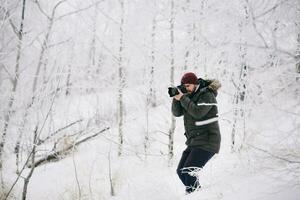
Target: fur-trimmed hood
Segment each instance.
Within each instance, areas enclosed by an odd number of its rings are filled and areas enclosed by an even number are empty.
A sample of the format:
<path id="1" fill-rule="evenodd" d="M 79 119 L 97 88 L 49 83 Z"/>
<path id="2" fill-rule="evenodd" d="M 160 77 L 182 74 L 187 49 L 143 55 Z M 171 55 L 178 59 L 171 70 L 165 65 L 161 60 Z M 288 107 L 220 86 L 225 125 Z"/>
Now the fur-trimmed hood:
<path id="1" fill-rule="evenodd" d="M 221 83 L 216 79 L 207 79 L 205 80 L 209 83 L 208 88 L 213 91 L 216 92 L 217 92 L 217 90 L 221 87 Z"/>
<path id="2" fill-rule="evenodd" d="M 210 89 L 208 90 L 212 91 L 215 95 L 216 97 L 218 93 L 219 92 L 217 92 L 220 87 L 221 87 L 221 83 L 216 79 L 203 79 L 199 78 L 198 80 L 201 91 L 202 90 Z"/>

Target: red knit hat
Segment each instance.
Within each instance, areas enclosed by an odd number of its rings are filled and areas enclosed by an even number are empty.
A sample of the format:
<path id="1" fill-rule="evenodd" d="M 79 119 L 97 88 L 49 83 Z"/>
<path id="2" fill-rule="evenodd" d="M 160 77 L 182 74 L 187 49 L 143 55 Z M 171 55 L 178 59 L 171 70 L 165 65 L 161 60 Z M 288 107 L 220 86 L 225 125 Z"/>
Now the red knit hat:
<path id="1" fill-rule="evenodd" d="M 181 84 L 198 84 L 198 80 L 197 76 L 193 73 L 191 72 L 187 72 L 189 73 L 185 73 L 182 78 L 181 80 Z"/>

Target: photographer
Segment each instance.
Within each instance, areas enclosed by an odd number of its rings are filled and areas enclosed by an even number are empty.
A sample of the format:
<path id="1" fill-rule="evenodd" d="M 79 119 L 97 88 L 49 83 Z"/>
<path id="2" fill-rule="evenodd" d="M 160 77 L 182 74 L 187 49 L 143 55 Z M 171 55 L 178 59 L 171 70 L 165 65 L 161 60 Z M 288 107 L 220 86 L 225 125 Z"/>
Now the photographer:
<path id="1" fill-rule="evenodd" d="M 181 80 L 181 85 L 176 88 L 169 88 L 169 95 L 173 97 L 172 108 L 172 112 L 175 117 L 179 117 L 183 115 L 187 148 L 183 152 L 181 159 L 178 165 L 177 172 L 178 176 L 186 187 L 186 193 L 190 193 L 201 187 L 198 180 L 195 176 L 191 176 L 189 172 L 195 169 L 201 169 L 213 156 L 215 154 L 219 152 L 221 139 L 218 121 L 218 113 L 216 97 L 218 88 L 222 87 L 217 80 L 208 80 L 198 79 L 194 73 L 189 72 L 184 75 Z"/>

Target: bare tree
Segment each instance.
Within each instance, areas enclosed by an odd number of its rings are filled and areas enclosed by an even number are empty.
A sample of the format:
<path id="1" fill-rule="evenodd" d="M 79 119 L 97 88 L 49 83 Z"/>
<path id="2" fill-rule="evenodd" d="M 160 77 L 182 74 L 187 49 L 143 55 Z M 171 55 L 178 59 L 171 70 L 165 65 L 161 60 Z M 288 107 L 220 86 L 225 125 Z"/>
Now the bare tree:
<path id="1" fill-rule="evenodd" d="M 28 156 L 21 170 L 16 179 L 10 188 L 10 189 L 3 200 L 7 200 L 13 189 L 16 185 L 22 175 L 22 174 L 30 160 L 31 160 L 33 164 L 35 161 L 36 149 L 37 143 L 42 132 L 45 126 L 46 121 L 47 121 L 49 116 L 52 111 L 52 110 L 57 93 L 57 89 L 56 92 L 55 91 L 52 101 L 51 99 L 51 104 L 46 115 L 44 120 L 40 129 L 38 129 L 39 121 L 37 124 L 34 131 L 33 144 Z M 34 171 L 34 167 L 33 167 L 28 174 L 25 179 L 23 187 L 22 199 L 26 199 L 27 192 L 27 188 L 31 177 Z"/>
<path id="2" fill-rule="evenodd" d="M 47 52 L 49 42 L 51 33 L 55 18 L 56 11 L 59 5 L 60 5 L 67 0 L 62 0 L 57 3 L 52 10 L 51 16 L 48 16 L 48 15 L 42 8 L 39 2 L 36 0 L 35 2 L 41 12 L 48 20 L 48 24 L 45 37 L 42 44 L 39 57 L 38 63 L 35 74 L 32 87 L 32 93 L 31 98 L 25 109 L 23 120 L 17 140 L 15 147 L 16 161 L 17 168 L 17 172 L 18 174 L 20 151 L 20 147 L 25 125 L 27 124 L 27 119 L 29 112 L 29 110 L 33 105 L 35 101 L 36 96 L 36 92 L 38 84 L 38 80 L 41 68 L 44 64 L 44 68 L 46 64 L 44 58 Z M 46 71 L 43 72 L 46 73 Z"/>
<path id="3" fill-rule="evenodd" d="M 45 37 L 42 44 L 39 58 L 38 63 L 35 74 L 34 79 L 32 90 L 32 92 L 33 94 L 31 103 L 28 105 L 32 105 L 34 101 L 36 91 L 37 87 L 37 84 L 41 68 L 44 63 L 45 65 L 45 59 L 46 51 L 48 50 L 48 46 L 52 30 L 56 15 L 57 8 L 63 3 L 67 1 L 66 0 L 62 0 L 57 3 L 56 4 L 53 8 L 50 16 L 44 11 L 38 1 L 37 0 L 35 1 L 42 14 L 47 18 L 48 22 L 48 24 L 46 32 Z"/>
<path id="4" fill-rule="evenodd" d="M 71 42 L 70 51 L 71 52 L 70 55 L 68 65 L 68 69 L 66 83 L 66 89 L 65 94 L 66 96 L 70 95 L 71 89 L 71 84 L 72 84 L 71 82 L 72 68 L 74 53 L 74 43 L 73 41 Z"/>
<path id="5" fill-rule="evenodd" d="M 239 68 L 240 68 L 239 73 L 238 83 L 234 85 L 236 85 L 236 91 L 234 97 L 234 114 L 233 118 L 234 118 L 232 127 L 231 138 L 231 150 L 234 151 L 237 149 L 240 150 L 242 147 L 246 136 L 246 132 L 245 109 L 245 102 L 247 94 L 247 84 L 248 68 L 248 64 L 246 63 L 247 47 L 247 41 L 243 41 L 242 37 L 244 29 L 248 24 L 249 14 L 249 8 L 247 5 L 243 5 L 244 13 L 244 18 L 240 22 L 238 26 L 239 28 L 239 32 L 241 36 L 240 40 L 240 44 L 245 44 L 239 46 L 239 57 L 240 61 Z M 237 144 L 237 137 L 239 140 L 239 144 Z"/>
<path id="6" fill-rule="evenodd" d="M 193 55 L 191 58 L 193 59 L 193 61 L 192 65 L 195 71 L 199 66 L 200 52 L 199 52 L 200 47 L 199 40 L 200 40 L 199 35 L 199 22 L 197 20 L 197 11 L 193 10 L 192 11 L 193 20 L 192 25 L 192 33 L 193 37 L 192 41 Z"/>
<path id="7" fill-rule="evenodd" d="M 121 12 L 120 27 L 120 35 L 119 52 L 118 67 L 119 65 L 118 71 L 119 79 L 118 98 L 118 124 L 119 140 L 119 144 L 118 155 L 121 156 L 122 154 L 123 140 L 123 128 L 124 118 L 123 120 L 124 115 L 124 111 L 123 92 L 125 84 L 125 78 L 123 58 L 124 44 L 124 0 L 119 0 Z"/>
<path id="8" fill-rule="evenodd" d="M 170 22 L 170 81 L 173 86 L 174 84 L 174 73 L 175 69 L 174 62 L 174 27 L 175 17 L 175 13 L 174 8 L 175 10 L 174 0 L 171 0 L 171 10 L 169 24 Z M 174 154 L 173 150 L 174 146 L 174 133 L 176 125 L 176 121 L 174 116 L 172 114 L 171 116 L 171 126 L 169 130 L 169 138 L 168 149 L 169 165 L 170 163 L 171 165 Z"/>
<path id="9" fill-rule="evenodd" d="M 149 86 L 148 85 L 149 90 L 147 95 L 146 98 L 146 127 L 144 140 L 144 144 L 145 158 L 147 155 L 147 151 L 149 147 L 149 113 L 150 107 L 155 107 L 156 105 L 156 95 L 154 85 L 155 75 L 154 77 L 156 65 L 155 63 L 156 59 L 155 54 L 156 50 L 156 36 L 157 22 L 156 18 L 157 16 L 155 15 L 152 20 L 151 42 L 151 51 L 150 55 L 151 59 L 150 71 Z"/>
<path id="10" fill-rule="evenodd" d="M 186 0 L 184 10 L 188 18 L 186 27 L 187 39 L 187 43 L 185 47 L 184 61 L 184 65 L 183 69 L 184 71 L 188 69 L 188 67 L 192 66 L 195 71 L 199 66 L 201 54 L 200 56 L 200 50 L 204 47 L 202 47 L 200 42 L 201 22 L 202 24 L 201 19 L 202 19 L 205 2 L 205 0 L 201 0 L 200 5 L 200 10 L 195 9 L 198 7 L 199 2 L 191 2 L 190 0 Z"/>
<path id="11" fill-rule="evenodd" d="M 156 55 L 155 57 L 156 49 L 156 35 L 157 23 L 156 16 L 154 16 L 152 22 L 151 42 L 151 66 L 150 75 L 149 92 L 149 102 L 152 107 L 156 106 L 156 95 L 154 87 L 154 82 L 155 78 L 154 73 L 155 75 L 155 69 Z"/>
<path id="12" fill-rule="evenodd" d="M 94 73 L 96 70 L 95 71 L 96 61 L 96 38 L 97 24 L 98 10 L 97 8 L 98 4 L 95 4 L 94 8 L 93 19 L 92 31 L 92 35 L 90 43 L 89 54 L 88 58 L 87 71 L 87 78 L 89 79 L 93 79 L 95 75 Z M 89 91 L 93 90 L 91 88 L 87 88 L 88 92 Z"/>
<path id="13" fill-rule="evenodd" d="M 108 154 L 108 162 L 109 166 L 107 167 L 109 167 L 108 171 L 109 169 L 109 173 L 108 176 L 109 174 L 110 189 L 110 194 L 111 196 L 115 196 L 115 181 L 112 174 L 111 159 L 111 147 L 110 150 Z"/>
<path id="14" fill-rule="evenodd" d="M 28 185 L 31 178 L 33 174 L 35 167 L 32 167 L 30 171 L 24 180 L 23 190 L 22 195 L 22 200 L 26 200 L 27 194 Z M 33 145 L 31 157 L 31 163 L 34 164 L 35 162 L 36 148 L 38 133 L 38 127 L 37 125 L 34 132 Z"/>
<path id="15" fill-rule="evenodd" d="M 150 145 L 149 136 L 149 106 L 150 102 L 149 95 L 147 95 L 146 100 L 146 126 L 145 130 L 144 143 L 144 147 L 145 159 L 147 159 L 147 155 L 148 149 Z"/>
<path id="16" fill-rule="evenodd" d="M 25 14 L 26 0 L 22 0 L 22 12 L 21 16 L 20 27 L 17 33 L 18 42 L 17 45 L 17 52 L 15 70 L 14 76 L 12 80 L 12 86 L 11 95 L 9 99 L 7 111 L 4 117 L 4 127 L 1 135 L 0 150 L 0 161 L 1 181 L 1 182 L 3 186 L 2 171 L 3 163 L 2 156 L 4 149 L 4 148 L 6 141 L 7 132 L 10 121 L 13 108 L 13 105 L 15 100 L 15 96 L 17 89 L 20 72 L 19 70 L 20 66 L 21 51 L 22 49 L 23 34 L 24 24 Z M 11 26 L 15 27 L 12 23 L 11 21 Z"/>
<path id="17" fill-rule="evenodd" d="M 190 41 L 188 41 L 185 48 L 184 63 L 184 67 L 183 69 L 184 71 L 187 70 L 188 66 L 188 62 L 191 52 L 190 53 L 191 46 Z M 192 31 L 191 32 L 193 24 L 189 22 L 191 21 L 189 20 L 188 19 L 187 28 L 187 36 L 188 40 L 190 40 Z M 190 7 L 191 5 L 190 0 L 186 0 L 185 12 L 186 12 L 188 16 L 189 15 L 191 14 L 191 10 Z"/>
<path id="18" fill-rule="evenodd" d="M 299 24 L 297 25 L 298 29 L 297 40 L 297 44 L 296 57 L 295 55 L 296 61 L 296 72 L 299 73 L 300 73 L 300 21 L 298 22 Z M 297 78 L 297 82 L 298 81 L 300 78 Z"/>

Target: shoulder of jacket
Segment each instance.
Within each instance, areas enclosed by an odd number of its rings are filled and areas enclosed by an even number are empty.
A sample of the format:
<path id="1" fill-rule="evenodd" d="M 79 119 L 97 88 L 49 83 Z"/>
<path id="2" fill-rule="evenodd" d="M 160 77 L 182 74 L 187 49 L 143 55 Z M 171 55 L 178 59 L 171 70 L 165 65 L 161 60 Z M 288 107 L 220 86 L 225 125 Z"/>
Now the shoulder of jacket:
<path id="1" fill-rule="evenodd" d="M 212 90 L 211 92 L 211 90 L 207 88 L 206 90 L 199 93 L 198 101 L 215 101 L 215 96 L 213 92 Z"/>

